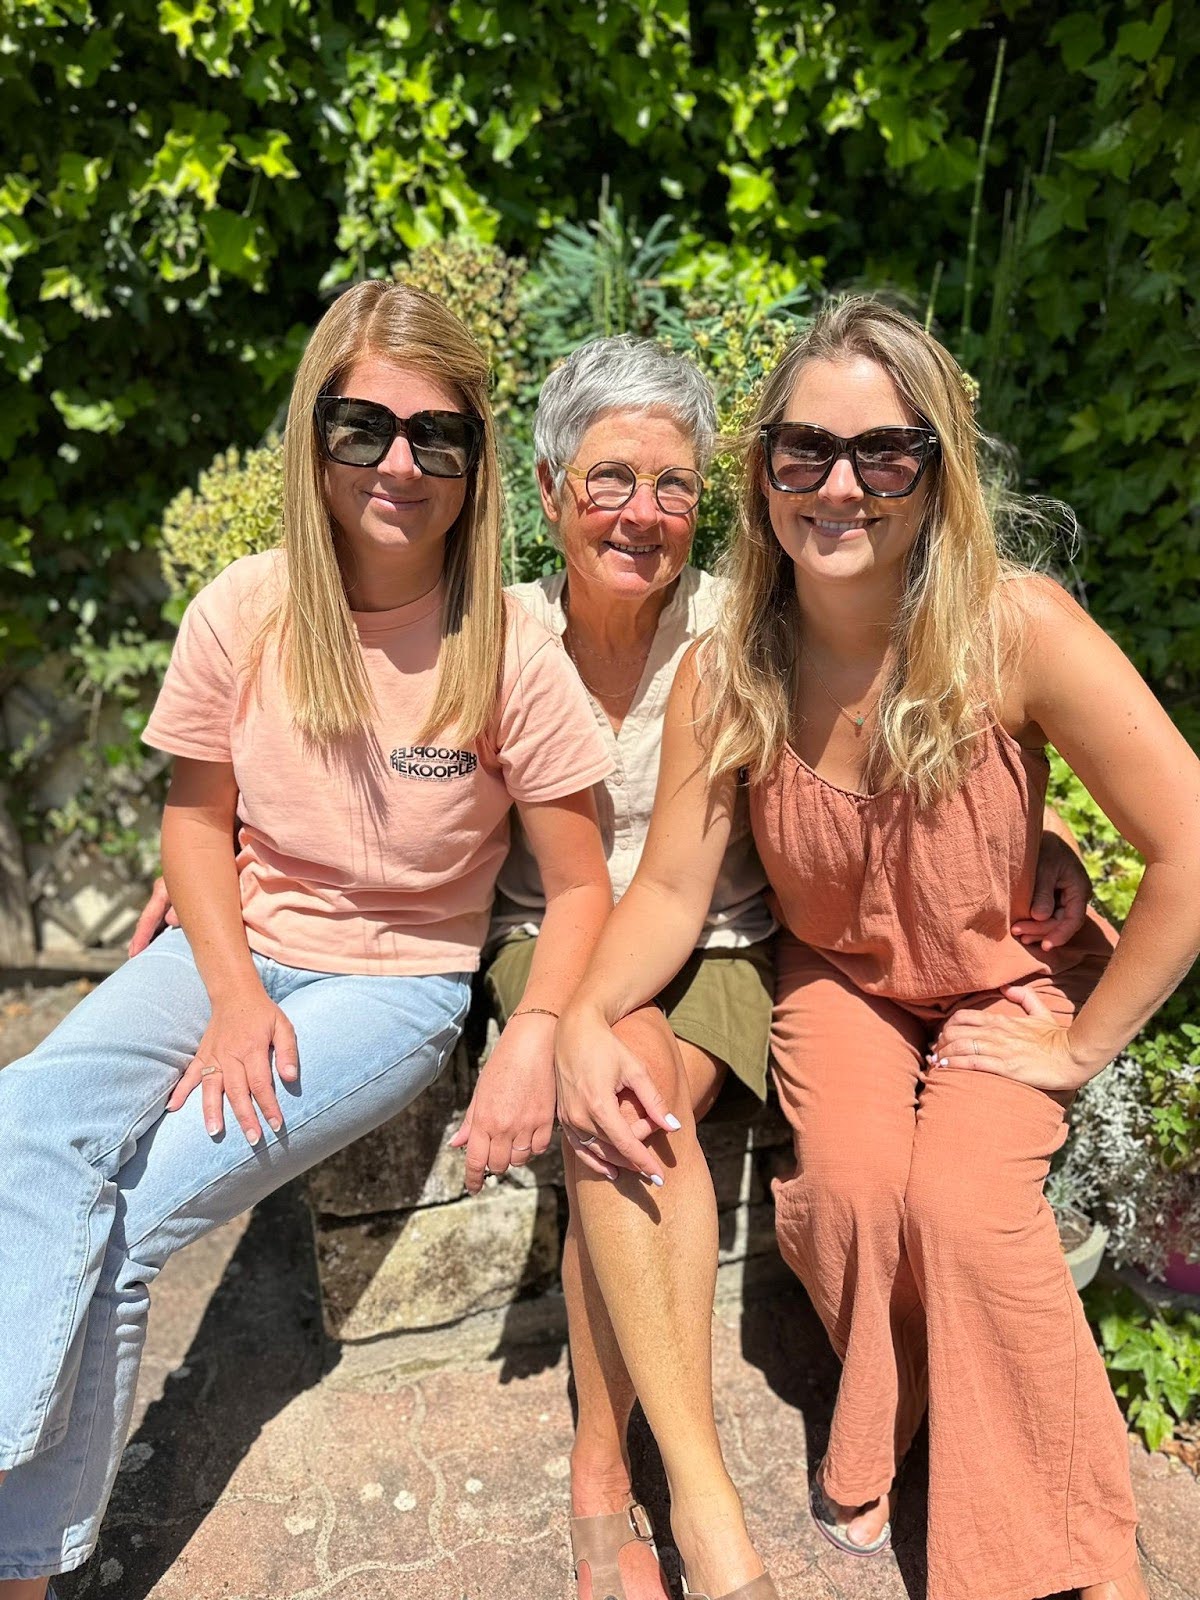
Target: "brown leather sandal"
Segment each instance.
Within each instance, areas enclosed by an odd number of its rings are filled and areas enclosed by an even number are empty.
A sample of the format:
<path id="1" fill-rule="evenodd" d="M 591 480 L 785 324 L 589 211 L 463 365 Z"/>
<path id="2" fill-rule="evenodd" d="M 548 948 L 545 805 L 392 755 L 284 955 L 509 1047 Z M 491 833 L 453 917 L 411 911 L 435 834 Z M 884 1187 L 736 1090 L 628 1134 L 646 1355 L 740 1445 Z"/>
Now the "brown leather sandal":
<path id="1" fill-rule="evenodd" d="M 722 1597 L 721 1600 L 779 1600 L 778 1592 L 769 1574 L 763 1574 Z M 709 1597 L 695 1593 L 687 1585 L 686 1575 L 682 1577 L 684 1600 L 709 1600 Z"/>
<path id="2" fill-rule="evenodd" d="M 588 1517 L 572 1517 L 570 1525 L 574 1577 L 578 1584 L 580 1566 L 586 1562 L 591 1578 L 593 1600 L 627 1600 L 619 1565 L 619 1552 L 631 1543 L 639 1542 L 648 1545 L 657 1559 L 653 1530 L 648 1514 L 640 1504 L 633 1502 L 622 1512 Z M 748 1596 L 746 1600 L 759 1600 Z"/>

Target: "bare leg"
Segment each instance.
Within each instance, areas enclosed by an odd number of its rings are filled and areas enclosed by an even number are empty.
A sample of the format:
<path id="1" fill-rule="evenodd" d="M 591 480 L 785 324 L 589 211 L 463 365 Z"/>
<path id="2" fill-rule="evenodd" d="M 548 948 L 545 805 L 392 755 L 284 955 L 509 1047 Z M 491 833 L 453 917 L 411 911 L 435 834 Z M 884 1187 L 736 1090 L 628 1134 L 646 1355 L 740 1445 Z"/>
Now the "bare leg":
<path id="1" fill-rule="evenodd" d="M 665 1188 L 651 1191 L 631 1176 L 612 1182 L 584 1170 L 568 1152 L 566 1165 L 572 1203 L 626 1368 L 660 1447 L 671 1493 L 673 1533 L 693 1589 L 719 1598 L 759 1575 L 763 1569 L 746 1533 L 740 1500 L 724 1465 L 713 1415 L 711 1361 L 711 1323 L 717 1257 L 716 1210 L 710 1175 L 696 1139 L 692 1097 L 681 1050 L 660 1012 L 648 1006 L 620 1023 L 617 1031 L 647 1065 L 683 1126 L 679 1133 L 657 1135 L 654 1141 L 667 1173 Z"/>
<path id="2" fill-rule="evenodd" d="M 631 1484 L 626 1434 L 636 1396 L 573 1211 L 565 1242 L 562 1271 L 569 1326 L 572 1365 L 578 1404 L 578 1420 L 572 1455 L 572 1513 L 575 1517 L 600 1515 L 622 1510 L 630 1500 Z M 727 1070 L 725 1063 L 686 1041 L 676 1041 L 685 1069 L 694 1117 L 701 1120 L 716 1099 Z M 628 1600 L 668 1600 L 660 1568 L 645 1546 L 629 1545 L 619 1558 Z M 579 1600 L 592 1600 L 590 1576 L 584 1567 L 579 1584 Z"/>
<path id="3" fill-rule="evenodd" d="M 1082 1588 L 1079 1592 L 1080 1600 L 1148 1600 L 1148 1594 L 1144 1581 L 1139 1561 L 1135 1561 L 1134 1565 L 1118 1579 Z"/>
<path id="4" fill-rule="evenodd" d="M 635 1394 L 574 1216 L 565 1241 L 562 1272 L 568 1316 L 572 1368 L 578 1404 L 578 1420 L 571 1458 L 572 1516 L 589 1517 L 621 1511 L 631 1500 L 631 1481 L 626 1435 Z M 628 1600 L 669 1600 L 659 1565 L 647 1545 L 631 1542 L 617 1558 Z M 579 1576 L 579 1600 L 593 1600 L 591 1576 L 585 1563 Z"/>

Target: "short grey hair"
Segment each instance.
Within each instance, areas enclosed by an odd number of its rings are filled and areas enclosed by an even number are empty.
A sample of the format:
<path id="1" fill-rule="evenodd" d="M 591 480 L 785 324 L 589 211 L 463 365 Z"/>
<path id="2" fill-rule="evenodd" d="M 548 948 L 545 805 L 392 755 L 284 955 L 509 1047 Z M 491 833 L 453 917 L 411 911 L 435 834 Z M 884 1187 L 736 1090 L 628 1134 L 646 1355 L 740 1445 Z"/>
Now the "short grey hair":
<path id="1" fill-rule="evenodd" d="M 552 469 L 556 490 L 561 488 L 564 468 L 572 461 L 588 428 L 604 413 L 662 410 L 668 413 L 692 442 L 699 468 L 705 469 L 714 451 L 718 430 L 716 406 L 710 382 L 691 360 L 648 339 L 625 334 L 592 340 L 578 348 L 564 363 L 549 374 L 542 386 L 534 419 L 535 465 L 545 463 Z"/>

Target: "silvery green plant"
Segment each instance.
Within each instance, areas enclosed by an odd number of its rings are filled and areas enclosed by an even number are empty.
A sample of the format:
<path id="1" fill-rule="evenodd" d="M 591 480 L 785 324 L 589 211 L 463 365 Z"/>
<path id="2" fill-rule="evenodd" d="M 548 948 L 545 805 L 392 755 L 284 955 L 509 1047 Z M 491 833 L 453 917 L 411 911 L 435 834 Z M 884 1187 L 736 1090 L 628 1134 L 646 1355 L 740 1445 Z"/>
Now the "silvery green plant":
<path id="1" fill-rule="evenodd" d="M 1054 1205 L 1073 1204 L 1110 1229 L 1108 1252 L 1114 1262 L 1136 1264 L 1153 1276 L 1161 1275 L 1168 1257 L 1176 1250 L 1193 1259 L 1200 1254 L 1200 1177 L 1192 1173 L 1167 1171 L 1162 1165 L 1152 1133 L 1142 1066 L 1124 1055 L 1085 1086 L 1072 1108 L 1070 1137 L 1046 1190 Z"/>

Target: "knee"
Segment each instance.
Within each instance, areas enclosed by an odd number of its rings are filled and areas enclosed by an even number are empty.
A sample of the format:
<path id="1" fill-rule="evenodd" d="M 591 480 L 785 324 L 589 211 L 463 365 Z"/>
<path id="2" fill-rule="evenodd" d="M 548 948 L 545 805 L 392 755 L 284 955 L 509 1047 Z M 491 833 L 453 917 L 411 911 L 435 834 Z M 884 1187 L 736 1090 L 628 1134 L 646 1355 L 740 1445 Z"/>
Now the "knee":
<path id="1" fill-rule="evenodd" d="M 684 1115 L 682 1108 L 685 1102 L 690 1108 L 690 1095 L 685 1070 L 676 1039 L 664 1015 L 655 1006 L 645 1006 L 619 1021 L 613 1029 L 615 1036 L 638 1057 L 671 1110 L 682 1119 Z"/>
<path id="2" fill-rule="evenodd" d="M 795 1138 L 796 1170 L 791 1180 L 780 1187 L 805 1200 L 814 1210 L 869 1225 L 879 1221 L 897 1225 L 902 1212 L 907 1171 L 897 1152 L 873 1149 L 855 1138 L 853 1129 L 844 1125 L 840 1130 L 800 1130 Z"/>

